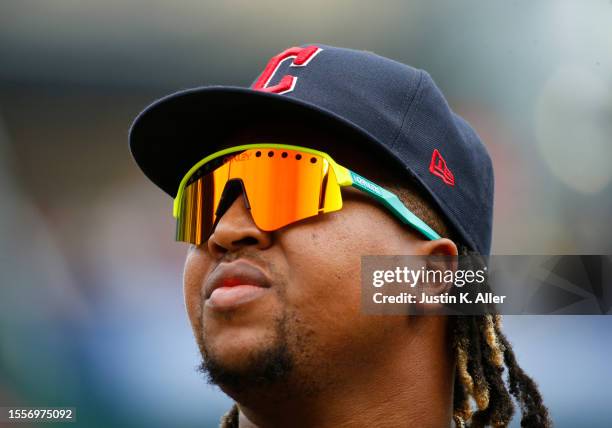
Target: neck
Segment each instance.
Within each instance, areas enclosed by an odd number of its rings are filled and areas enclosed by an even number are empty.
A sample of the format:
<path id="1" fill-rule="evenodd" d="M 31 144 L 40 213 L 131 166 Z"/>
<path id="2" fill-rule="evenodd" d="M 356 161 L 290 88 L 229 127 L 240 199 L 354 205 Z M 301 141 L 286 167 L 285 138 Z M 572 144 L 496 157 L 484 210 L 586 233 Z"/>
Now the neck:
<path id="1" fill-rule="evenodd" d="M 454 366 L 450 354 L 444 321 L 422 317 L 414 322 L 421 324 L 416 331 L 411 328 L 410 337 L 395 337 L 388 345 L 361 355 L 353 355 L 350 360 L 334 363 L 327 374 L 325 370 L 320 370 L 318 374 L 325 373 L 330 382 L 323 382 L 316 392 L 305 393 L 296 380 L 255 393 L 234 395 L 239 405 L 239 427 L 275 427 L 280 426 L 305 427 L 367 427 L 380 425 L 410 427 L 451 427 L 453 380 Z"/>

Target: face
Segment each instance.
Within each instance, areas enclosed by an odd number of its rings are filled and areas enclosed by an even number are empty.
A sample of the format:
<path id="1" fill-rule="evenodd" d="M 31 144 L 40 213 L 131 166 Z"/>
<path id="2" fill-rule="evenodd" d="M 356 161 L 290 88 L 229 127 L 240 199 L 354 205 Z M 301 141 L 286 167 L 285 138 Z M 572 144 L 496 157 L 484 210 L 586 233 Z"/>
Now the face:
<path id="1" fill-rule="evenodd" d="M 253 390 L 283 384 L 288 390 L 311 394 L 330 383 L 337 382 L 365 359 L 378 357 L 375 350 L 383 350 L 397 339 L 397 333 L 406 334 L 409 327 L 403 317 L 363 316 L 360 311 L 360 255 L 423 254 L 429 251 L 428 242 L 402 224 L 380 204 L 356 189 L 343 187 L 343 208 L 339 211 L 310 218 L 271 232 L 261 231 L 254 223 L 242 197 L 237 197 L 220 219 L 212 235 L 202 246 L 190 246 L 184 270 L 184 292 L 189 318 L 204 361 L 203 365 L 212 380 L 233 397 Z M 388 168 L 369 151 L 356 148 L 354 141 L 296 123 L 280 128 L 262 123 L 227 139 L 224 146 L 262 142 L 271 142 L 300 145 L 326 151 L 338 162 L 376 182 Z M 207 288 L 214 281 L 222 283 L 255 283 L 263 287 L 242 287 L 236 294 L 217 292 L 215 298 L 210 297 Z"/>

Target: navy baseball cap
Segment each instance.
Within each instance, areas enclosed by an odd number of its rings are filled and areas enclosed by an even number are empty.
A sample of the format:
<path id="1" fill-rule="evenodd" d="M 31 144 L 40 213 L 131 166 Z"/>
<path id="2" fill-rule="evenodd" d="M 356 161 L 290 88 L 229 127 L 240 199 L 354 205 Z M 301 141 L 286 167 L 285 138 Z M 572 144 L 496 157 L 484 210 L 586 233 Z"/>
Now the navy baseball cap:
<path id="1" fill-rule="evenodd" d="M 484 145 L 475 131 L 465 120 L 452 111 L 441 92 L 428 73 L 370 52 L 335 47 L 318 44 L 309 44 L 285 50 L 271 59 L 262 73 L 249 88 L 228 86 L 207 86 L 184 90 L 155 101 L 138 115 L 129 131 L 129 144 L 133 157 L 146 176 L 169 195 L 175 197 L 182 178 L 195 163 L 218 149 L 219 137 L 230 128 L 236 129 L 256 113 L 310 116 L 356 132 L 372 143 L 362 149 L 375 148 L 394 161 L 423 187 L 469 248 L 481 254 L 489 254 L 491 246 L 494 181 L 492 163 Z"/>

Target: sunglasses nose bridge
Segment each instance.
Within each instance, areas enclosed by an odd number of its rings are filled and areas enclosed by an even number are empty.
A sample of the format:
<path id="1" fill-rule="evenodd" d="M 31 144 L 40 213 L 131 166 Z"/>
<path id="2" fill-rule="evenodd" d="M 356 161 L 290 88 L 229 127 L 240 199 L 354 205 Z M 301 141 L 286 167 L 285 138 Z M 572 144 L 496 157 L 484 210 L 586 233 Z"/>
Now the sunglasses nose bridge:
<path id="1" fill-rule="evenodd" d="M 250 210 L 251 207 L 248 198 L 244 184 L 243 180 L 239 178 L 232 178 L 226 183 L 224 188 L 215 214 L 218 222 L 219 218 L 230 208 L 236 198 L 242 193 L 246 208 Z"/>

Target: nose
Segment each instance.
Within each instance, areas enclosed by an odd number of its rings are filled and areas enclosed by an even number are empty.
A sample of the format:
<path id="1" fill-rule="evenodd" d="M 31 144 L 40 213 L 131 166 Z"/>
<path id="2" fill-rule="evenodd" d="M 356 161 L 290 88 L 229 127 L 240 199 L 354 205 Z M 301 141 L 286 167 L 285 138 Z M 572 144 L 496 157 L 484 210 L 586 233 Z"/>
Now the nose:
<path id="1" fill-rule="evenodd" d="M 246 246 L 253 246 L 258 249 L 262 250 L 269 247 L 272 243 L 271 233 L 262 230 L 257 227 L 245 202 L 246 198 L 242 192 L 232 192 L 232 194 L 227 201 L 229 206 L 221 215 L 212 234 L 210 236 L 207 242 L 208 251 L 216 258 L 221 258 L 226 252 L 234 252 Z"/>

